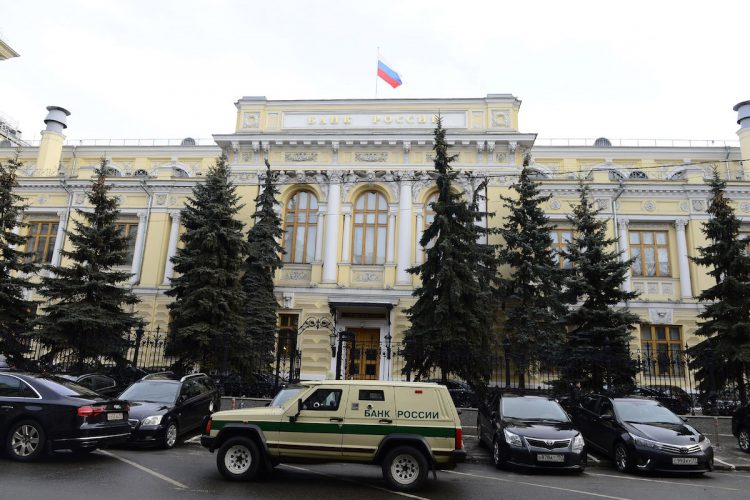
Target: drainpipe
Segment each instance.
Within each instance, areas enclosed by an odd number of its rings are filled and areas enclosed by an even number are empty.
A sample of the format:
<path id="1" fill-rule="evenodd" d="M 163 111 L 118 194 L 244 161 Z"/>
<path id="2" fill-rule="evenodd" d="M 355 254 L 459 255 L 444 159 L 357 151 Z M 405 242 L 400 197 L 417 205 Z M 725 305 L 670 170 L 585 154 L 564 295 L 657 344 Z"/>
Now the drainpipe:
<path id="1" fill-rule="evenodd" d="M 60 247 L 60 252 L 64 251 L 64 247 L 69 223 L 71 216 L 71 211 L 73 199 L 73 194 L 71 190 L 67 187 L 67 182 L 63 179 L 61 182 L 61 187 L 65 190 L 68 195 L 68 200 L 66 216 L 65 223 L 63 230 Z M 62 265 L 62 252 L 60 256 L 60 261 L 58 265 Z"/>
<path id="2" fill-rule="evenodd" d="M 625 187 L 624 183 L 621 179 L 619 182 L 619 189 L 615 196 L 612 200 L 612 205 L 614 228 L 614 237 L 618 254 L 621 250 L 620 247 L 619 234 L 619 230 L 617 216 L 617 209 L 616 202 L 625 191 Z"/>
<path id="3" fill-rule="evenodd" d="M 132 281 L 131 288 L 135 285 L 140 283 L 144 261 L 146 246 L 146 241 L 148 228 L 150 221 L 150 217 L 152 209 L 153 196 L 153 192 L 148 190 L 146 187 L 146 180 L 141 179 L 139 186 L 148 196 L 148 200 L 147 211 L 143 231 L 143 242 L 142 247 L 140 250 L 140 265 L 136 275 Z"/>

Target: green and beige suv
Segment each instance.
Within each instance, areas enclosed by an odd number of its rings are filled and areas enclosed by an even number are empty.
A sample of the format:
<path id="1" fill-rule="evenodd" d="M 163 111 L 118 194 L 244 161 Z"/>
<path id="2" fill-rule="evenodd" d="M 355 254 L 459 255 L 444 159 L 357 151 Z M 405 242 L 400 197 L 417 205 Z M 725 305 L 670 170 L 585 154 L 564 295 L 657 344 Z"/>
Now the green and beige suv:
<path id="1" fill-rule="evenodd" d="M 288 387 L 281 391 L 267 407 L 233 410 L 217 412 L 204 421 L 201 443 L 212 452 L 218 449 L 217 466 L 223 477 L 232 480 L 250 480 L 270 471 L 276 464 L 302 461 L 370 463 L 380 465 L 385 478 L 395 490 L 412 491 L 422 487 L 430 470 L 449 469 L 466 459 L 459 416 L 446 387 L 430 383 L 367 381 L 316 381 Z"/>

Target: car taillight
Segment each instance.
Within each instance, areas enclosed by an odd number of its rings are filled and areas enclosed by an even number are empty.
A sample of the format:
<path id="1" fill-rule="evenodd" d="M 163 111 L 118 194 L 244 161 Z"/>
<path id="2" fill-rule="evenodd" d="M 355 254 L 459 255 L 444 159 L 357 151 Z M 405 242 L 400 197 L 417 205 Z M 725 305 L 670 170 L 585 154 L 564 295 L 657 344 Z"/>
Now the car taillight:
<path id="1" fill-rule="evenodd" d="M 204 434 L 209 435 L 211 430 L 212 420 L 209 418 L 207 421 Z"/>
<path id="2" fill-rule="evenodd" d="M 102 406 L 83 406 L 78 408 L 77 413 L 78 417 L 91 417 L 99 415 L 105 412 L 106 408 Z"/>
<path id="3" fill-rule="evenodd" d="M 455 428 L 455 449 L 458 450 L 463 449 L 462 429 L 461 428 L 457 428 L 456 430 Z"/>

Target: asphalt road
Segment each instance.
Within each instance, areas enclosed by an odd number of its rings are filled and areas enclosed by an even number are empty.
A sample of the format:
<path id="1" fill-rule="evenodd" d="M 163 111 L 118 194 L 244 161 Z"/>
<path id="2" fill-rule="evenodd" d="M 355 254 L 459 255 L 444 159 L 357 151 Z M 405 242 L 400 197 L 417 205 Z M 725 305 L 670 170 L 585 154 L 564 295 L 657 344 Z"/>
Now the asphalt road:
<path id="1" fill-rule="evenodd" d="M 750 473 L 718 472 L 698 477 L 639 475 L 627 476 L 606 468 L 591 468 L 583 475 L 527 473 L 500 471 L 484 464 L 462 464 L 453 472 L 438 472 L 438 481 L 430 479 L 426 488 L 414 495 L 397 494 L 388 490 L 377 466 L 343 464 L 311 465 L 279 465 L 270 479 L 251 483 L 234 483 L 223 480 L 216 469 L 215 456 L 199 446 L 183 445 L 171 450 L 143 450 L 117 449 L 95 452 L 89 456 L 77 457 L 61 454 L 35 464 L 19 464 L 0 457 L 0 496 L 3 500 L 104 498 L 108 500 L 137 499 L 205 498 L 316 499 L 379 499 L 390 498 L 469 499 L 549 499 L 600 498 L 635 499 L 647 498 L 672 499 L 713 498 L 747 498 L 750 487 Z"/>

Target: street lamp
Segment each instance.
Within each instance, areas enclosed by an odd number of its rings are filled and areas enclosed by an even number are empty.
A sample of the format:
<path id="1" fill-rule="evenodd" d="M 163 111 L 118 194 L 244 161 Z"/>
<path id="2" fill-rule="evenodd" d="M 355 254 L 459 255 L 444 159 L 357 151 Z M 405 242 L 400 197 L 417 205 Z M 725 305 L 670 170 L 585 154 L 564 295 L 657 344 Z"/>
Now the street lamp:
<path id="1" fill-rule="evenodd" d="M 329 336 L 330 345 L 332 358 L 336 358 L 336 342 L 337 336 L 336 331 L 332 330 Z"/>
<path id="2" fill-rule="evenodd" d="M 392 337 L 389 332 L 387 332 L 384 338 L 385 342 L 386 352 L 386 359 L 390 359 L 391 357 L 391 345 Z"/>
<path id="3" fill-rule="evenodd" d="M 508 336 L 506 335 L 503 342 L 503 346 L 505 362 L 505 386 L 508 390 L 511 386 L 510 377 L 510 349 L 511 345 Z"/>

